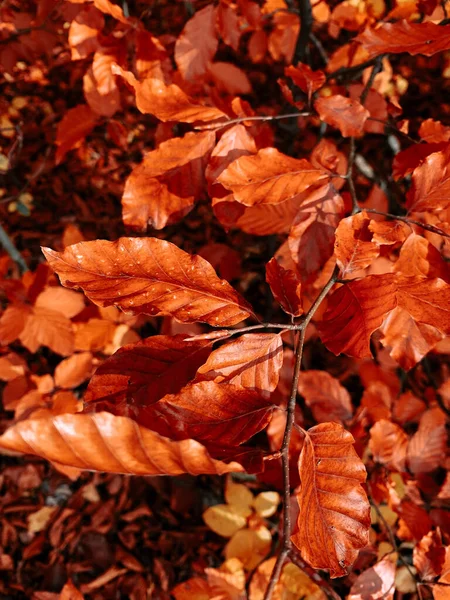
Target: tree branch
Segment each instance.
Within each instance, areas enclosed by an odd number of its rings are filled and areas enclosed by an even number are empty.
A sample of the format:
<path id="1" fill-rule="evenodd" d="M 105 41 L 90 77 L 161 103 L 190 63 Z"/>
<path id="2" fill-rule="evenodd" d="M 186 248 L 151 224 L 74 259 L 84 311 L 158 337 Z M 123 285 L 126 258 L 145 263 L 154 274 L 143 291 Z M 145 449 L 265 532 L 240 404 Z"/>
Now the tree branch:
<path id="1" fill-rule="evenodd" d="M 282 462 L 283 490 L 283 505 L 284 509 L 283 518 L 282 544 L 264 596 L 264 600 L 270 600 L 275 587 L 279 579 L 283 565 L 290 552 L 291 548 L 290 489 L 289 456 L 289 448 L 292 431 L 294 425 L 298 383 L 303 353 L 306 331 L 307 327 L 324 299 L 335 283 L 340 269 L 336 266 L 329 280 L 319 294 L 300 325 L 300 331 L 295 353 L 295 363 L 291 388 L 290 397 L 288 403 L 286 424 L 282 443 L 280 451 Z"/>
<path id="2" fill-rule="evenodd" d="M 308 44 L 310 37 L 313 21 L 312 9 L 310 0 L 299 0 L 298 4 L 299 8 L 300 24 L 300 32 L 298 36 L 294 53 L 293 64 L 300 62 L 305 62 Z"/>
<path id="3" fill-rule="evenodd" d="M 363 208 L 367 213 L 376 214 L 395 220 L 399 220 L 408 224 L 413 224 L 418 226 L 423 229 L 444 237 L 450 238 L 450 234 L 439 228 L 435 226 L 406 217 L 383 212 L 375 209 L 367 208 Z"/>

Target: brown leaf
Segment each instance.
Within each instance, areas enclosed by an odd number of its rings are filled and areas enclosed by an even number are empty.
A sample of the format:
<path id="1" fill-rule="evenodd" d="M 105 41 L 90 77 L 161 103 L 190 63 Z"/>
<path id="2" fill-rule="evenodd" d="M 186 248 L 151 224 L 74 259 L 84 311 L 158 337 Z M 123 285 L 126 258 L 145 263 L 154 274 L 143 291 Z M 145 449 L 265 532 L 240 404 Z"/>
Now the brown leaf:
<path id="1" fill-rule="evenodd" d="M 169 242 L 155 238 L 121 238 L 114 242 L 99 240 L 79 243 L 66 248 L 62 254 L 50 249 L 42 249 L 50 265 L 55 270 L 66 287 L 80 287 L 95 304 L 102 306 L 116 305 L 123 310 L 136 314 L 165 315 L 172 316 L 182 322 L 203 321 L 215 326 L 228 326 L 238 323 L 251 314 L 251 309 L 226 281 L 219 279 L 210 264 L 199 256 L 190 255 Z"/>
<path id="2" fill-rule="evenodd" d="M 328 178 L 327 174 L 321 170 L 313 167 L 310 162 L 304 159 L 296 159 L 283 154 L 274 148 L 264 148 L 255 155 L 249 156 L 242 156 L 229 165 L 216 180 L 232 192 L 235 200 L 247 206 L 253 206 L 263 204 L 276 204 L 287 201 L 304 192 L 312 185 Z"/>
<path id="3" fill-rule="evenodd" d="M 126 181 L 122 198 L 123 220 L 125 225 L 143 230 L 149 225 L 157 229 L 162 229 L 169 223 L 176 222 L 186 215 L 204 192 L 205 181 L 204 176 L 205 167 L 215 142 L 215 134 L 211 132 L 190 133 L 181 138 L 174 138 L 162 143 L 157 149 L 147 154 L 142 163 L 133 170 Z"/>
<path id="4" fill-rule="evenodd" d="M 87 379 L 89 378 L 92 370 L 92 354 L 89 352 L 83 352 L 85 353 L 75 354 L 59 363 L 56 368 L 54 373 L 55 383 L 56 387 L 73 388 L 77 387 Z"/>
<path id="5" fill-rule="evenodd" d="M 266 280 L 270 287 L 273 295 L 275 299 L 286 313 L 294 317 L 300 316 L 303 312 L 301 297 L 301 284 L 294 272 L 283 268 L 274 256 L 266 265 Z"/>
<path id="6" fill-rule="evenodd" d="M 103 412 L 94 414 L 67 414 L 37 418 L 21 421 L 10 427 L 0 438 L 0 448 L 16 452 L 36 455 L 61 464 L 87 470 L 116 473 L 148 475 L 189 473 L 195 475 L 203 473 L 218 474 L 243 470 L 242 466 L 234 461 L 227 464 L 211 458 L 207 451 L 200 443 L 189 439 L 178 442 L 167 439 L 127 418 Z"/>
<path id="7" fill-rule="evenodd" d="M 115 64 L 112 69 L 113 73 L 122 76 L 129 85 L 134 88 L 136 95 L 136 104 L 140 112 L 153 115 L 162 121 L 180 121 L 190 123 L 197 121 L 212 121 L 220 119 L 228 119 L 227 115 L 216 107 L 203 106 L 191 98 L 176 84 L 167 85 L 160 79 L 149 77 L 139 82 L 130 71 L 126 71 Z"/>
<path id="8" fill-rule="evenodd" d="M 117 409 L 122 406 L 143 406 L 154 403 L 167 394 L 177 393 L 194 377 L 199 366 L 203 364 L 211 351 L 210 341 L 184 341 L 186 335 L 167 336 L 162 335 L 149 337 L 137 343 L 124 346 L 98 368 L 90 382 L 84 398 L 84 402 L 109 402 Z"/>
<path id="9" fill-rule="evenodd" d="M 298 391 L 305 399 L 306 404 L 310 407 L 315 420 L 319 423 L 329 421 L 341 423 L 352 418 L 352 405 L 350 396 L 348 392 L 340 383 L 340 382 L 325 371 L 311 370 L 300 373 L 298 385 Z"/>
<path id="10" fill-rule="evenodd" d="M 187 385 L 179 393 L 165 396 L 157 402 L 140 410 L 136 418 L 140 424 L 150 427 L 164 435 L 179 439 L 193 438 L 203 443 L 215 444 L 219 446 L 232 447 L 241 444 L 266 427 L 270 421 L 274 406 L 270 401 L 262 398 L 260 394 L 228 384 L 218 384 L 211 380 Z"/>
<path id="11" fill-rule="evenodd" d="M 410 227 L 405 223 L 401 221 L 378 221 L 372 220 L 369 225 L 369 229 L 372 233 L 372 240 L 379 245 L 391 245 L 403 242 L 410 232 Z"/>
<path id="12" fill-rule="evenodd" d="M 423 537 L 413 550 L 413 563 L 419 574 L 422 581 L 432 581 L 441 574 L 445 559 L 445 548 L 442 543 L 442 539 L 439 531 L 430 531 L 427 535 Z"/>
<path id="13" fill-rule="evenodd" d="M 356 37 L 355 41 L 359 42 L 368 53 L 370 58 L 387 53 L 408 53 L 412 55 L 422 54 L 428 56 L 450 49 L 450 27 L 447 25 L 443 27 L 434 22 L 412 23 L 404 20 L 393 23 L 382 23 L 378 28 L 368 28 Z"/>
<path id="14" fill-rule="evenodd" d="M 218 43 L 215 21 L 216 17 L 216 8 L 211 4 L 195 12 L 194 16 L 187 22 L 183 30 L 177 40 L 175 46 L 175 60 L 179 70 L 185 80 L 195 82 L 203 77 L 207 70 L 209 64 L 217 51 Z"/>
<path id="15" fill-rule="evenodd" d="M 432 119 L 427 119 L 421 122 L 419 130 L 419 134 L 422 139 L 429 143 L 437 143 L 446 142 L 450 141 L 450 127 L 444 126 L 440 121 L 436 121 Z"/>
<path id="16" fill-rule="evenodd" d="M 385 465 L 389 468 L 401 472 L 405 471 L 406 453 L 408 441 L 408 437 L 402 428 L 395 424 L 387 420 L 382 419 L 376 422 L 370 429 L 370 435 L 369 448 L 373 455 L 375 461 Z"/>
<path id="17" fill-rule="evenodd" d="M 62 161 L 67 152 L 68 152 L 82 143 L 96 125 L 97 116 L 88 105 L 82 104 L 68 110 L 61 121 L 58 125 L 55 143 L 58 147 L 56 152 L 55 161 L 57 165 Z"/>
<path id="18" fill-rule="evenodd" d="M 427 411 L 422 415 L 418 430 L 411 439 L 408 446 L 407 455 L 408 465 L 411 472 L 415 474 L 426 473 L 430 472 L 438 468 L 444 457 L 447 444 L 446 421 L 444 413 L 440 409 L 436 408 Z"/>
<path id="19" fill-rule="evenodd" d="M 336 230 L 335 239 L 334 253 L 341 271 L 341 277 L 344 278 L 355 271 L 368 267 L 379 254 L 379 246 L 376 242 L 372 241 L 372 233 L 369 228 L 371 222 L 367 212 L 363 211 L 362 212 L 341 220 Z"/>
<path id="20" fill-rule="evenodd" d="M 268 398 L 278 385 L 280 371 L 283 361 L 283 345 L 281 336 L 277 334 L 260 333 L 250 334 L 243 335 L 236 340 L 227 343 L 211 353 L 205 364 L 198 369 L 199 379 L 215 381 L 217 383 L 226 382 L 246 389 L 255 391 Z"/>
<path id="21" fill-rule="evenodd" d="M 102 94 L 99 92 L 97 83 L 91 66 L 83 77 L 83 90 L 86 101 L 90 108 L 96 115 L 108 117 L 112 117 L 121 107 L 120 93 L 118 87 L 113 87 L 109 92 Z"/>
<path id="22" fill-rule="evenodd" d="M 391 557 L 387 557 L 372 567 L 364 571 L 355 581 L 351 588 L 348 600 L 393 600 L 395 591 L 395 580 L 396 566 Z"/>
<path id="23" fill-rule="evenodd" d="M 307 64 L 302 63 L 298 63 L 295 67 L 292 65 L 285 68 L 285 75 L 291 78 L 294 83 L 307 95 L 309 100 L 311 98 L 312 94 L 322 87 L 326 80 L 326 76 L 324 72 L 319 70 L 314 72 Z"/>
<path id="24" fill-rule="evenodd" d="M 366 480 L 366 472 L 363 464 L 357 455 L 353 447 L 354 440 L 351 434 L 343 429 L 341 425 L 333 423 L 323 423 L 312 428 L 307 431 L 299 463 L 301 489 L 298 496 L 299 510 L 298 529 L 292 537 L 292 541 L 300 551 L 303 558 L 314 568 L 328 569 L 332 578 L 345 575 L 348 567 L 355 561 L 359 549 L 367 545 L 370 525 L 370 506 L 361 484 Z"/>
<path id="25" fill-rule="evenodd" d="M 397 306 L 395 281 L 393 274 L 368 276 L 363 279 L 345 284 L 331 295 L 327 310 L 318 326 L 321 339 L 328 349 L 336 354 L 345 353 L 351 356 L 362 358 L 371 356 L 370 345 L 371 334 L 380 327 L 386 315 Z"/>
<path id="26" fill-rule="evenodd" d="M 104 17 L 98 9 L 92 5 L 85 4 L 84 6 L 71 22 L 69 28 L 68 39 L 71 50 L 71 56 L 72 60 L 77 60 L 85 58 L 99 47 L 98 34 L 103 29 L 104 23 Z"/>
<path id="27" fill-rule="evenodd" d="M 370 115 L 369 111 L 357 100 L 350 99 L 338 94 L 327 97 L 318 98 L 315 102 L 314 106 L 318 113 L 321 120 L 330 125 L 339 129 L 344 137 L 358 137 L 362 136 L 365 122 Z"/>
<path id="28" fill-rule="evenodd" d="M 38 295 L 35 302 L 35 306 L 59 312 L 69 319 L 71 319 L 82 311 L 85 307 L 85 300 L 82 294 L 69 290 L 63 288 L 59 286 L 51 287 L 50 286 L 45 288 L 45 290 Z"/>

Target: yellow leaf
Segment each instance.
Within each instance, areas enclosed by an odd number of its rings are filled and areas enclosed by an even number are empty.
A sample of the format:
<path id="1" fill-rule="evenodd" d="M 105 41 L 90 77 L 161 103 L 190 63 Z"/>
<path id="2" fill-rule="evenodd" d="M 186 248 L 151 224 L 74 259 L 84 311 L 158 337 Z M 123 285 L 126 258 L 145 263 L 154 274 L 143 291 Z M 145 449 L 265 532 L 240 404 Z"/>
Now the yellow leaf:
<path id="1" fill-rule="evenodd" d="M 257 513 L 262 517 L 266 518 L 272 516 L 277 510 L 278 506 L 280 502 L 280 497 L 278 493 L 274 491 L 261 492 L 254 500 L 253 505 Z"/>
<path id="2" fill-rule="evenodd" d="M 203 514 L 203 519 L 206 524 L 212 531 L 224 537 L 231 537 L 246 525 L 246 518 L 240 514 L 231 506 L 224 504 L 218 504 L 207 509 Z"/>
<path id="3" fill-rule="evenodd" d="M 45 530 L 53 514 L 58 508 L 54 506 L 45 506 L 36 512 L 32 513 L 28 516 L 28 533 L 37 533 Z"/>
<path id="4" fill-rule="evenodd" d="M 243 564 L 245 569 L 249 571 L 254 569 L 266 556 L 270 552 L 272 540 L 270 532 L 266 527 L 262 526 L 257 529 L 243 529 L 236 532 L 228 543 L 225 548 L 225 555 L 227 559 L 238 558 Z"/>
<path id="5" fill-rule="evenodd" d="M 241 508 L 243 510 L 238 513 L 244 515 L 248 511 L 247 517 L 252 513 L 250 508 L 253 502 L 253 494 L 244 484 L 235 484 L 230 476 L 227 480 L 225 490 L 225 498 L 227 503 L 232 506 Z"/>

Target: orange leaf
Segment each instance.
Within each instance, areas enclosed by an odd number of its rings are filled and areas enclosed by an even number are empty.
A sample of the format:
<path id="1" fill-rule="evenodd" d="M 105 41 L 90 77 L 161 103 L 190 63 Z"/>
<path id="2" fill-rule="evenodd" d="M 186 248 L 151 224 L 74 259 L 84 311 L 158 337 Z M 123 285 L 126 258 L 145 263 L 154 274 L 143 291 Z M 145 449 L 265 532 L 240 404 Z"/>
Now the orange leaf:
<path id="1" fill-rule="evenodd" d="M 441 332 L 450 334 L 450 285 L 445 282 L 441 279 L 427 279 L 420 277 L 401 277 L 397 279 L 397 288 L 396 295 L 398 306 L 408 312 L 416 322 L 430 325 L 437 328 Z"/>
<path id="2" fill-rule="evenodd" d="M 309 100 L 313 93 L 322 87 L 327 79 L 324 72 L 319 70 L 314 72 L 307 64 L 299 63 L 295 66 L 290 66 L 285 68 L 285 75 L 291 78 L 295 85 L 301 89 L 308 97 Z"/>
<path id="3" fill-rule="evenodd" d="M 396 566 L 390 557 L 386 557 L 375 565 L 361 573 L 351 587 L 350 593 L 347 600 L 393 600 L 395 591 L 395 580 Z"/>
<path id="4" fill-rule="evenodd" d="M 56 368 L 54 373 L 55 383 L 56 386 L 68 389 L 77 387 L 87 379 L 88 379 L 92 371 L 92 355 L 89 351 L 84 353 L 76 354 L 60 362 Z"/>
<path id="5" fill-rule="evenodd" d="M 422 415 L 418 430 L 411 439 L 408 448 L 407 455 L 408 465 L 411 472 L 415 474 L 431 472 L 439 467 L 444 457 L 447 445 L 446 420 L 443 412 L 440 409 L 436 408 L 427 411 Z"/>
<path id="6" fill-rule="evenodd" d="M 373 332 L 381 326 L 386 315 L 397 306 L 395 281 L 393 274 L 368 276 L 363 279 L 345 284 L 332 294 L 329 300 L 329 306 L 318 327 L 321 338 L 328 349 L 336 354 L 345 353 L 351 356 L 361 358 L 371 356 L 370 345 L 370 338 Z"/>
<path id="7" fill-rule="evenodd" d="M 449 276 L 449 269 L 447 264 L 442 257 L 439 251 L 425 238 L 419 235 L 411 234 L 407 239 L 402 246 L 400 252 L 399 257 L 394 266 L 394 272 L 398 272 L 409 277 L 419 276 L 431 278 L 436 278 L 447 279 Z"/>
<path id="8" fill-rule="evenodd" d="M 309 370 L 300 373 L 298 385 L 298 391 L 305 399 L 306 404 L 311 408 L 314 418 L 317 422 L 334 421 L 342 423 L 352 418 L 352 407 L 350 395 L 340 382 L 325 371 Z"/>
<path id="9" fill-rule="evenodd" d="M 264 148 L 255 155 L 240 157 L 228 166 L 217 179 L 224 187 L 232 191 L 234 198 L 246 206 L 253 206 L 263 204 L 276 204 L 287 201 L 304 192 L 315 183 L 328 178 L 327 174 L 321 170 L 313 167 L 310 162 L 304 159 L 296 159 L 283 154 L 274 148 Z"/>
<path id="10" fill-rule="evenodd" d="M 368 53 L 370 58 L 387 53 L 408 53 L 412 55 L 422 54 L 428 56 L 450 49 L 450 26 L 441 26 L 430 21 L 422 23 L 411 23 L 405 20 L 394 23 L 383 23 L 375 29 L 368 28 L 356 37 L 355 41 L 359 42 Z"/>
<path id="11" fill-rule="evenodd" d="M 303 312 L 301 297 L 301 284 L 296 275 L 293 271 L 284 269 L 278 262 L 276 258 L 272 258 L 266 265 L 266 280 L 270 287 L 273 295 L 275 299 L 286 313 L 296 317 L 300 316 Z"/>
<path id="12" fill-rule="evenodd" d="M 70 579 L 64 586 L 60 593 L 59 600 L 83 600 L 84 597 L 78 589 L 74 585 Z"/>
<path id="13" fill-rule="evenodd" d="M 35 302 L 35 306 L 46 309 L 61 312 L 66 318 L 70 319 L 79 314 L 85 307 L 85 299 L 82 294 L 69 290 L 63 288 L 59 286 L 49 286 L 44 289 L 44 291 L 39 294 Z"/>
<path id="14" fill-rule="evenodd" d="M 167 394 L 175 394 L 194 377 L 198 368 L 204 363 L 211 351 L 211 343 L 207 341 L 184 341 L 186 335 L 167 336 L 159 335 L 150 337 L 137 343 L 124 346 L 99 366 L 90 382 L 84 398 L 84 402 L 107 402 L 112 404 L 116 410 L 123 404 L 133 406 L 143 406 L 154 403 Z"/>
<path id="15" fill-rule="evenodd" d="M 401 472 L 405 471 L 406 453 L 408 441 L 408 437 L 402 428 L 395 424 L 387 420 L 381 419 L 374 424 L 370 430 L 370 435 L 369 448 L 373 455 L 375 461 L 385 465 L 389 468 Z"/>
<path id="16" fill-rule="evenodd" d="M 140 410 L 135 419 L 141 424 L 150 427 L 161 434 L 179 439 L 193 438 L 203 443 L 215 444 L 219 446 L 232 447 L 241 444 L 266 427 L 270 421 L 274 406 L 269 400 L 265 399 L 258 393 L 228 384 L 221 384 L 211 381 L 204 381 L 187 385 L 179 393 L 165 396 L 157 402 Z"/>
<path id="17" fill-rule="evenodd" d="M 78 146 L 94 128 L 96 123 L 97 117 L 89 106 L 82 104 L 68 110 L 59 124 L 57 129 L 56 140 L 57 149 L 55 159 L 56 164 L 60 163 L 67 152 Z"/>
<path id="18" fill-rule="evenodd" d="M 211 380 L 218 383 L 226 382 L 249 390 L 253 390 L 266 397 L 270 397 L 270 392 L 274 391 L 278 384 L 280 371 L 283 361 L 283 344 L 280 334 L 255 333 L 257 334 L 245 334 L 236 340 L 227 343 L 211 353 L 205 364 L 198 369 L 199 380 Z"/>
<path id="19" fill-rule="evenodd" d="M 193 17 L 187 22 L 175 45 L 175 60 L 182 75 L 185 80 L 194 82 L 202 78 L 205 74 L 209 64 L 217 51 L 218 43 L 215 21 L 216 17 L 216 8 L 211 4 L 197 11 Z"/>
<path id="20" fill-rule="evenodd" d="M 134 169 L 127 179 L 122 199 L 124 225 L 145 230 L 148 224 L 157 229 L 162 229 L 169 223 L 176 222 L 188 213 L 204 192 L 204 170 L 215 141 L 215 134 L 212 132 L 189 133 L 182 138 L 174 138 L 162 143 L 157 149 L 147 154 L 141 164 Z"/>
<path id="21" fill-rule="evenodd" d="M 412 177 L 412 185 L 407 194 L 407 206 L 409 210 L 420 211 L 433 211 L 446 209 L 450 204 L 450 145 L 446 149 L 442 151 L 432 153 L 423 160 L 422 164 L 415 168 Z"/>
<path id="22" fill-rule="evenodd" d="M 245 72 L 232 63 L 216 61 L 210 65 L 208 71 L 209 75 L 218 89 L 231 95 L 244 94 L 252 94 L 252 86 Z"/>
<path id="23" fill-rule="evenodd" d="M 124 24 L 128 24 L 130 22 L 125 18 L 121 7 L 115 4 L 109 0 L 93 0 L 95 6 L 102 12 L 111 16 Z"/>
<path id="24" fill-rule="evenodd" d="M 361 105 L 360 101 L 350 99 L 338 94 L 328 97 L 319 98 L 315 101 L 314 106 L 318 113 L 321 120 L 330 125 L 339 129 L 344 137 L 358 137 L 362 136 L 365 122 L 370 115 L 369 111 Z"/>
<path id="25" fill-rule="evenodd" d="M 372 241 L 372 233 L 369 228 L 370 219 L 366 211 L 362 212 L 341 220 L 336 230 L 335 239 L 334 253 L 341 271 L 341 277 L 344 278 L 355 271 L 368 267 L 379 254 L 379 245 Z"/>
<path id="26" fill-rule="evenodd" d="M 65 286 L 82 288 L 86 295 L 96 304 L 102 306 L 116 305 L 123 310 L 136 314 L 165 315 L 172 316 L 182 322 L 203 321 L 215 326 L 228 326 L 238 323 L 252 314 L 249 306 L 225 280 L 220 280 L 209 263 L 200 257 L 190 255 L 169 242 L 155 238 L 121 238 L 114 242 L 100 240 L 84 242 L 67 247 L 62 254 L 47 248 L 43 251 L 50 265 L 57 273 Z"/>
<path id="27" fill-rule="evenodd" d="M 307 431 L 299 463 L 301 489 L 298 496 L 299 508 L 298 530 L 292 537 L 292 541 L 301 552 L 302 558 L 315 568 L 328 569 L 332 578 L 345 575 L 348 567 L 356 560 L 359 549 L 367 545 L 370 525 L 370 506 L 361 484 L 366 480 L 366 471 L 353 446 L 354 440 L 351 434 L 343 429 L 341 425 L 333 423 L 323 423 L 312 428 Z"/>
<path id="28" fill-rule="evenodd" d="M 8 429 L 0 438 L 0 448 L 12 451 L 36 455 L 61 464 L 87 470 L 118 473 L 148 475 L 189 473 L 193 475 L 204 474 L 222 474 L 235 471 L 243 471 L 243 467 L 235 462 L 226 463 L 212 459 L 202 444 L 189 439 L 178 442 L 171 441 L 125 417 L 115 416 L 109 413 L 102 412 L 95 414 L 64 414 L 20 421 Z"/>
<path id="29" fill-rule="evenodd" d="M 100 11 L 92 5 L 88 4 L 78 13 L 70 25 L 68 36 L 69 45 L 71 49 L 71 56 L 72 60 L 76 60 L 85 58 L 99 47 L 98 33 L 104 28 L 104 18 Z"/>
<path id="30" fill-rule="evenodd" d="M 163 122 L 168 121 L 180 121 L 190 123 L 197 121 L 212 121 L 229 117 L 218 108 L 214 107 L 203 106 L 186 95 L 181 88 L 174 84 L 166 85 L 162 80 L 151 77 L 144 79 L 142 82 L 138 81 L 130 71 L 125 71 L 115 64 L 112 68 L 113 73 L 122 76 L 128 84 L 134 88 L 136 95 L 136 104 L 138 109 L 143 113 L 152 114 Z"/>
<path id="31" fill-rule="evenodd" d="M 419 129 L 419 134 L 422 139 L 429 143 L 435 143 L 446 142 L 450 141 L 450 127 L 444 126 L 440 121 L 436 121 L 432 119 L 427 119 L 422 121 Z"/>
<path id="32" fill-rule="evenodd" d="M 413 554 L 413 563 L 419 574 L 422 581 L 432 581 L 441 574 L 445 559 L 445 547 L 443 546 L 441 536 L 438 531 L 430 531 L 427 535 L 422 538 L 418 544 L 414 547 Z"/>
<path id="33" fill-rule="evenodd" d="M 401 221 L 378 221 L 372 220 L 369 225 L 369 229 L 372 233 L 372 240 L 379 245 L 392 245 L 396 243 L 403 242 L 410 232 L 410 227 L 405 223 Z"/>

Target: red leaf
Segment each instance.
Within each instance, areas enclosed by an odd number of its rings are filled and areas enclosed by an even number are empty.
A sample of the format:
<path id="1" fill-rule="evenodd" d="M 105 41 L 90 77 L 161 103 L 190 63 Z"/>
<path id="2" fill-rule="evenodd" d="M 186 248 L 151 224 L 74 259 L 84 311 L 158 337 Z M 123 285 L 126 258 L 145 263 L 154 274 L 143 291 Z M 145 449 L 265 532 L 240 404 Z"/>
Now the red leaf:
<path id="1" fill-rule="evenodd" d="M 415 144 L 395 155 L 393 162 L 393 176 L 395 180 L 405 177 L 414 171 L 415 168 L 429 155 L 446 149 L 450 146 L 445 143 L 423 143 L 421 144 Z"/>
<path id="2" fill-rule="evenodd" d="M 446 142 L 450 141 L 450 128 L 443 125 L 440 121 L 436 121 L 432 119 L 427 119 L 422 121 L 419 129 L 419 134 L 421 138 L 425 141 L 429 143 L 437 143 Z"/>
<path id="3" fill-rule="evenodd" d="M 157 149 L 147 154 L 141 164 L 134 169 L 127 179 L 122 199 L 124 225 L 144 230 L 150 225 L 156 229 L 162 229 L 169 223 L 175 222 L 187 214 L 204 192 L 204 170 L 215 141 L 215 134 L 212 132 L 189 133 L 182 138 L 174 138 L 162 143 Z"/>
<path id="4" fill-rule="evenodd" d="M 440 279 L 427 279 L 420 277 L 399 277 L 397 280 L 397 288 L 396 295 L 398 306 L 408 312 L 416 322 L 430 325 L 436 328 L 443 333 L 450 333 L 450 285 Z"/>
<path id="5" fill-rule="evenodd" d="M 332 421 L 341 423 L 352 418 L 352 407 L 350 395 L 340 382 L 325 371 L 310 370 L 299 374 L 298 392 L 305 398 L 306 405 L 310 407 L 315 420 L 320 423 L 327 421 Z"/>
<path id="6" fill-rule="evenodd" d="M 418 430 L 411 439 L 408 448 L 407 455 L 409 470 L 415 474 L 430 472 L 438 468 L 444 457 L 447 444 L 446 423 L 445 415 L 439 408 L 426 411 L 421 418 Z"/>
<path id="7" fill-rule="evenodd" d="M 175 45 L 175 60 L 182 75 L 185 80 L 194 82 L 202 78 L 205 74 L 209 64 L 217 51 L 218 43 L 215 26 L 216 12 L 215 6 L 211 4 L 197 11 L 193 17 L 187 22 Z"/>
<path id="8" fill-rule="evenodd" d="M 364 124 L 370 115 L 369 111 L 361 105 L 359 101 L 350 99 L 337 94 L 329 97 L 319 98 L 315 101 L 314 106 L 318 113 L 321 120 L 330 125 L 339 129 L 344 137 L 360 137 L 363 133 Z"/>
<path id="9" fill-rule="evenodd" d="M 67 152 L 78 146 L 92 130 L 95 126 L 97 117 L 88 105 L 79 105 L 66 112 L 62 120 L 58 125 L 56 139 L 57 150 L 55 158 L 56 165 L 60 163 Z"/>
<path id="10" fill-rule="evenodd" d="M 406 52 L 412 55 L 422 54 L 426 56 L 431 56 L 436 53 L 450 49 L 450 26 L 441 26 L 430 21 L 422 23 L 411 23 L 405 20 L 402 20 L 395 23 L 383 23 L 375 29 L 368 28 L 356 37 L 355 41 L 359 42 L 368 53 L 370 58 L 387 53 L 393 54 Z"/>
<path id="11" fill-rule="evenodd" d="M 430 531 L 427 535 L 422 538 L 418 544 L 414 547 L 413 554 L 413 563 L 419 574 L 422 581 L 432 581 L 442 573 L 442 569 L 445 561 L 445 547 L 443 546 L 441 537 L 438 531 Z"/>
<path id="12" fill-rule="evenodd" d="M 314 93 L 323 86 L 326 80 L 326 76 L 324 72 L 319 70 L 314 72 L 307 64 L 299 63 L 295 66 L 290 66 L 285 68 L 285 75 L 291 78 L 292 80 L 308 97 L 309 100 Z"/>
<path id="13" fill-rule="evenodd" d="M 442 151 L 431 154 L 425 158 L 421 165 L 415 168 L 412 177 L 413 184 L 407 194 L 407 206 L 409 210 L 420 211 L 428 211 L 442 210 L 450 206 L 450 146 L 447 149 Z"/>
<path id="14" fill-rule="evenodd" d="M 370 506 L 361 484 L 366 480 L 366 472 L 363 464 L 357 455 L 353 447 L 354 440 L 351 434 L 335 423 L 323 423 L 307 431 L 299 463 L 299 470 L 301 482 L 301 489 L 298 497 L 299 507 L 298 531 L 292 536 L 292 541 L 301 552 L 302 558 L 315 568 L 328 569 L 332 578 L 346 575 L 346 569 L 356 560 L 359 549 L 367 545 L 370 525 Z"/>
<path id="15" fill-rule="evenodd" d="M 368 276 L 363 279 L 345 284 L 332 294 L 329 300 L 329 306 L 318 327 L 321 338 L 328 349 L 336 354 L 345 353 L 351 356 L 362 358 L 371 356 L 370 345 L 370 338 L 373 332 L 380 327 L 386 315 L 395 308 L 397 303 L 395 293 L 396 289 L 394 275 L 387 274 Z"/>
<path id="16" fill-rule="evenodd" d="M 159 335 L 150 337 L 137 343 L 124 346 L 98 368 L 89 385 L 84 398 L 85 402 L 109 402 L 117 409 L 123 405 L 132 409 L 154 403 L 167 394 L 175 394 L 193 378 L 197 370 L 204 362 L 211 351 L 211 343 L 207 341 L 184 341 L 186 335 L 166 336 Z M 124 409 L 119 410 L 124 414 Z"/>
<path id="17" fill-rule="evenodd" d="M 266 265 L 266 280 L 270 287 L 273 295 L 275 299 L 286 313 L 294 317 L 300 316 L 303 312 L 301 297 L 301 284 L 293 271 L 284 269 L 278 262 L 276 258 L 272 258 Z"/>
<path id="18" fill-rule="evenodd" d="M 247 206 L 253 206 L 263 204 L 276 204 L 287 201 L 304 192 L 310 187 L 322 180 L 327 179 L 328 175 L 321 170 L 314 168 L 306 159 L 296 159 L 283 154 L 274 148 L 264 148 L 255 155 L 251 156 L 242 156 L 229 165 L 216 180 L 232 192 L 236 200 Z"/>
<path id="19" fill-rule="evenodd" d="M 114 242 L 100 240 L 84 242 L 67 247 L 62 254 L 47 248 L 43 251 L 50 265 L 57 273 L 65 286 L 82 288 L 86 295 L 96 304 L 102 306 L 116 305 L 120 308 L 135 314 L 168 315 L 182 322 L 203 321 L 215 326 L 228 326 L 240 322 L 251 314 L 250 307 L 225 280 L 220 280 L 209 263 L 200 257 L 190 255 L 169 242 L 155 238 L 122 238 Z"/>
<path id="20" fill-rule="evenodd" d="M 344 278 L 355 271 L 368 267 L 379 254 L 379 245 L 372 241 L 372 233 L 369 228 L 370 223 L 370 219 L 366 211 L 362 212 L 341 220 L 336 230 L 335 239 L 334 253 L 341 271 L 341 277 Z"/>
<path id="21" fill-rule="evenodd" d="M 180 439 L 193 438 L 203 443 L 215 444 L 219 446 L 233 447 L 241 444 L 266 427 L 270 421 L 274 406 L 269 400 L 264 400 L 260 394 L 228 384 L 218 384 L 211 380 L 187 385 L 179 393 L 165 396 L 157 402 L 140 410 L 135 418 L 139 423 L 155 430 L 164 435 Z"/>
<path id="22" fill-rule="evenodd" d="M 193 475 L 204 474 L 222 474 L 227 472 L 242 471 L 243 467 L 234 461 L 227 464 L 212 458 L 201 444 L 193 440 L 171 441 L 125 417 L 115 416 L 109 413 L 102 412 L 95 414 L 67 414 L 30 419 L 18 422 L 7 430 L 0 438 L 0 447 L 7 450 L 36 455 L 63 465 L 84 469 L 105 472 L 147 475 L 189 473 Z"/>
<path id="23" fill-rule="evenodd" d="M 70 25 L 68 36 L 69 45 L 71 49 L 71 56 L 72 60 L 76 60 L 85 58 L 97 49 L 99 45 L 98 36 L 99 32 L 104 28 L 104 18 L 100 11 L 92 5 L 86 4 L 76 16 Z"/>
<path id="24" fill-rule="evenodd" d="M 227 343 L 211 353 L 205 364 L 198 369 L 199 380 L 211 380 L 218 383 L 225 382 L 250 390 L 254 390 L 265 397 L 270 397 L 270 393 L 274 391 L 278 384 L 280 371 L 283 361 L 283 344 L 280 334 L 255 333 L 242 335 L 239 339 Z"/>
<path id="25" fill-rule="evenodd" d="M 99 116 L 112 117 L 121 107 L 119 88 L 115 87 L 109 92 L 102 95 L 98 89 L 96 80 L 91 67 L 90 67 L 83 78 L 83 90 L 86 101 L 93 112 Z"/>

